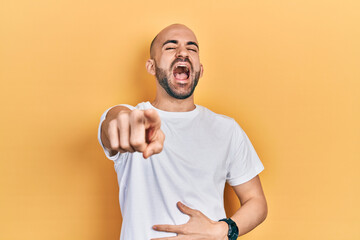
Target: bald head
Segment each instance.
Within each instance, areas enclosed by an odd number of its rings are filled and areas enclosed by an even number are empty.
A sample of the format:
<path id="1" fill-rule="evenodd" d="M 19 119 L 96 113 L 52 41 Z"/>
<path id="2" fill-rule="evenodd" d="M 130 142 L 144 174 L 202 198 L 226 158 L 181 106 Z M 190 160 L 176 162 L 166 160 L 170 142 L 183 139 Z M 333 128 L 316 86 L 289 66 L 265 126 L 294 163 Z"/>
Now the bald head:
<path id="1" fill-rule="evenodd" d="M 198 42 L 196 37 L 192 30 L 181 24 L 173 24 L 160 31 L 151 43 L 150 52 L 150 59 L 147 60 L 146 64 L 146 68 L 148 72 L 156 77 L 157 81 L 157 98 L 161 99 L 170 97 L 176 99 L 186 99 L 191 97 L 199 80 L 203 73 L 203 67 L 200 62 Z"/>
<path id="2" fill-rule="evenodd" d="M 152 41 L 150 47 L 150 58 L 155 58 L 156 53 L 156 49 L 157 49 L 161 48 L 163 44 L 167 41 L 171 40 L 173 39 L 169 39 L 173 36 L 180 35 L 186 35 L 193 39 L 197 46 L 198 46 L 197 40 L 195 35 L 191 29 L 186 26 L 182 24 L 172 24 L 160 31 L 155 37 Z"/>

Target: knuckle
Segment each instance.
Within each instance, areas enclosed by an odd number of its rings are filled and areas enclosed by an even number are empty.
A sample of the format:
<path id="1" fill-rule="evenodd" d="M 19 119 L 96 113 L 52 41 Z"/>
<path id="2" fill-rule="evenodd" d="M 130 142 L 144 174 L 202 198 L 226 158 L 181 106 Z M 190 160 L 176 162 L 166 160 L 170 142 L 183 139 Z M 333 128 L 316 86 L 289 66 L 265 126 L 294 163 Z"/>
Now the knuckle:
<path id="1" fill-rule="evenodd" d="M 186 226 L 184 226 L 181 230 L 182 233 L 186 235 L 190 234 L 190 231 L 188 227 Z"/>
<path id="2" fill-rule="evenodd" d="M 143 111 L 136 109 L 132 111 L 130 117 L 132 121 L 136 121 L 136 122 L 140 123 L 144 121 L 143 116 Z"/>
<path id="3" fill-rule="evenodd" d="M 193 215 L 198 216 L 202 215 L 201 214 L 199 210 L 193 210 Z"/>
<path id="4" fill-rule="evenodd" d="M 130 151 L 131 147 L 129 143 L 130 142 L 121 142 L 120 144 L 120 148 L 121 148 L 128 151 L 129 149 Z"/>
<path id="5" fill-rule="evenodd" d="M 140 116 L 142 111 L 137 109 L 133 109 L 135 110 L 131 111 L 130 116 L 133 117 L 139 117 Z"/>
<path id="6" fill-rule="evenodd" d="M 119 148 L 119 144 L 118 143 L 114 141 L 110 141 L 110 146 L 111 150 L 118 150 Z"/>
<path id="7" fill-rule="evenodd" d="M 145 143 L 145 141 L 140 139 L 132 139 L 130 142 L 131 146 L 137 150 L 142 150 L 143 147 Z"/>
<path id="8" fill-rule="evenodd" d="M 148 115 L 153 115 L 157 114 L 156 110 L 154 109 L 147 109 L 146 111 Z"/>

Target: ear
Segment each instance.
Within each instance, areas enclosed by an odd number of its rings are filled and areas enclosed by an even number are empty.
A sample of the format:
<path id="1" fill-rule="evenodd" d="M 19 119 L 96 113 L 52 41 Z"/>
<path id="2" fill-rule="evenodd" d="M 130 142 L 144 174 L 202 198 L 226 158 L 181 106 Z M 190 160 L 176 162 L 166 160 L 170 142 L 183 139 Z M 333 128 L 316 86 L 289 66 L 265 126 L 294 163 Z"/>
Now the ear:
<path id="1" fill-rule="evenodd" d="M 203 66 L 204 65 L 200 64 L 200 79 L 203 75 L 203 70 L 204 72 Z"/>
<path id="2" fill-rule="evenodd" d="M 146 62 L 146 68 L 147 70 L 151 75 L 155 75 L 155 63 L 153 59 L 148 59 Z"/>

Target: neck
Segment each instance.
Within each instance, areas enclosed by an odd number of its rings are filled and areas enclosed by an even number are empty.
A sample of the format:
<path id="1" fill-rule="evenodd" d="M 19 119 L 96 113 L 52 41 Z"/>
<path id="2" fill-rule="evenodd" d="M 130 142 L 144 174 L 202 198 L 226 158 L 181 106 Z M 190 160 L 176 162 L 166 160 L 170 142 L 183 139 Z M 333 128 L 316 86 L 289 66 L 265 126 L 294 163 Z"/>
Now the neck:
<path id="1" fill-rule="evenodd" d="M 157 95 L 155 99 L 151 104 L 155 107 L 159 109 L 164 111 L 175 112 L 184 112 L 191 111 L 195 109 L 194 99 L 193 95 L 186 99 L 176 99 L 169 96 L 165 98 L 161 98 Z"/>

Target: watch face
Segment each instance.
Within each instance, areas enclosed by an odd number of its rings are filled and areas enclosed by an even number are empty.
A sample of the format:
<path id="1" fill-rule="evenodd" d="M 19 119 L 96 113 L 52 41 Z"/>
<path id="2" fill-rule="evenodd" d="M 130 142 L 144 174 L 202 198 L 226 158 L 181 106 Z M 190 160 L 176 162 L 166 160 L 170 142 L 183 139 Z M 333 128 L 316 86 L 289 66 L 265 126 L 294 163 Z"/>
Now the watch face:
<path id="1" fill-rule="evenodd" d="M 234 222 L 230 224 L 229 225 L 229 229 L 228 236 L 229 240 L 236 240 L 238 236 L 238 229 L 235 223 Z"/>

